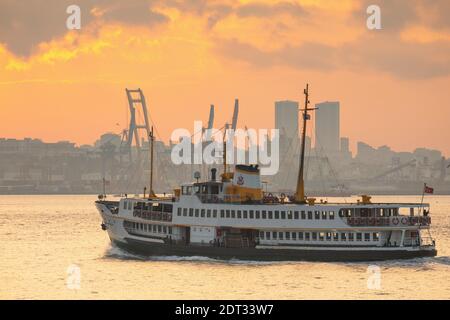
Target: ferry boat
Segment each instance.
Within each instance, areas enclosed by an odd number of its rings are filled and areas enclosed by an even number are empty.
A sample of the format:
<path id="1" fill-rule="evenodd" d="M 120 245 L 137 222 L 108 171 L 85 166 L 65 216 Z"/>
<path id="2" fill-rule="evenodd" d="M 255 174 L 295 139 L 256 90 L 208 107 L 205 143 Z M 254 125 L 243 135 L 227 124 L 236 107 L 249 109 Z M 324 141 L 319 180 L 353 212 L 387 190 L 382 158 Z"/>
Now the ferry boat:
<path id="1" fill-rule="evenodd" d="M 218 177 L 216 168 L 212 168 L 209 180 L 182 184 L 170 197 L 159 197 L 154 194 L 150 183 L 150 194 L 146 197 L 124 197 L 117 201 L 111 201 L 100 195 L 96 205 L 103 221 L 102 228 L 107 231 L 113 245 L 138 254 L 161 256 L 202 256 L 218 259 L 233 259 L 259 261 L 375 261 L 433 256 L 437 254 L 435 242 L 430 233 L 431 220 L 429 203 L 373 203 L 369 195 L 362 195 L 355 203 L 332 203 L 305 196 L 303 176 L 306 125 L 308 119 L 309 103 L 307 86 L 305 90 L 305 107 L 302 111 L 303 115 L 302 145 L 296 193 L 291 196 L 263 193 L 258 165 L 235 165 L 233 171 L 228 171 L 224 155 L 223 173 Z"/>

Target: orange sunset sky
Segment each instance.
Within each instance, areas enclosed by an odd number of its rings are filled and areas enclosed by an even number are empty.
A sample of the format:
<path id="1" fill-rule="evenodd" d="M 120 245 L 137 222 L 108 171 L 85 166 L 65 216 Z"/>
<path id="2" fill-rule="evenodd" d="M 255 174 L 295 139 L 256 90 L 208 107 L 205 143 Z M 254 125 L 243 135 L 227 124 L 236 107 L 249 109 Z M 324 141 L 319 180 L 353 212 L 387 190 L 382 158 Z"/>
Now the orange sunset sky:
<path id="1" fill-rule="evenodd" d="M 69 140 L 79 144 L 92 143 L 104 132 L 120 132 L 127 124 L 127 103 L 124 89 L 138 87 L 144 89 L 152 119 L 156 122 L 159 137 L 167 141 L 173 129 L 183 127 L 192 131 L 194 120 L 207 121 L 210 103 L 216 104 L 216 129 L 231 118 L 234 98 L 239 98 L 241 104 L 239 125 L 254 128 L 274 128 L 274 101 L 288 99 L 303 100 L 302 90 L 306 82 L 310 83 L 311 103 L 338 99 L 341 103 L 341 135 L 349 137 L 353 146 L 359 140 L 374 146 L 388 145 L 396 151 L 413 151 L 417 146 L 438 149 L 450 157 L 450 0 L 405 0 L 375 1 L 339 0 L 259 1 L 247 0 L 200 1 L 36 0 L 0 0 L 0 137 L 13 138 L 33 137 L 49 141 Z M 67 31 L 65 23 L 67 18 L 66 6 L 77 3 L 82 9 L 82 30 Z M 382 30 L 368 30 L 366 26 L 366 9 L 371 3 L 381 6 Z"/>

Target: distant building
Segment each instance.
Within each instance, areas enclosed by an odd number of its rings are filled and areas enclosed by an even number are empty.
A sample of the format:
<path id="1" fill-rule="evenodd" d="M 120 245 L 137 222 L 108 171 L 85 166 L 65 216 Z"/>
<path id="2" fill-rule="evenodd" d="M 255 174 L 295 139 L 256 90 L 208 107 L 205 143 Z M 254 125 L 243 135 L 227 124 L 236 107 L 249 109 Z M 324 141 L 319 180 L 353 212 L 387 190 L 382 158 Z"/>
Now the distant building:
<path id="1" fill-rule="evenodd" d="M 349 147 L 349 138 L 345 137 L 342 137 L 340 140 L 340 150 L 342 153 L 346 153 L 350 152 Z"/>
<path id="2" fill-rule="evenodd" d="M 324 102 L 322 103 L 316 104 L 316 108 L 318 108 L 315 112 L 315 148 L 322 150 L 326 153 L 333 154 L 339 152 L 340 148 L 340 106 L 339 102 Z"/>
<path id="3" fill-rule="evenodd" d="M 294 139 L 297 140 L 299 135 L 298 116 L 299 112 L 298 107 L 298 102 L 292 101 L 276 101 L 275 104 L 275 129 L 278 129 L 280 134 L 280 138 Z"/>

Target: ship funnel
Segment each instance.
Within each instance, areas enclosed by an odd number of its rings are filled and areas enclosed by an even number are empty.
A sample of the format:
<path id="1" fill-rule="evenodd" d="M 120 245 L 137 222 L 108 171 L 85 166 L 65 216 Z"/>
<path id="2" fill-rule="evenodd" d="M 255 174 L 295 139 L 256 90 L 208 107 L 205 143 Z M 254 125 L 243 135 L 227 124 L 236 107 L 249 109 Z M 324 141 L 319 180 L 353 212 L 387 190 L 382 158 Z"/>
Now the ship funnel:
<path id="1" fill-rule="evenodd" d="M 216 174 L 217 170 L 216 168 L 212 168 L 211 171 L 211 180 L 214 181 L 216 180 Z"/>

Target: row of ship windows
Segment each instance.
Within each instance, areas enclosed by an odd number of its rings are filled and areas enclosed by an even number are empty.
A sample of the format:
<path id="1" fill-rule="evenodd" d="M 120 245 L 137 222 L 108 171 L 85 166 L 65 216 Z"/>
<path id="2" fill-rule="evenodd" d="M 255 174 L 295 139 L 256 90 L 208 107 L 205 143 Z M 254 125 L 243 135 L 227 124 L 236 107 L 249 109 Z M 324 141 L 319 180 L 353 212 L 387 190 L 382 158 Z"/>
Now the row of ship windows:
<path id="1" fill-rule="evenodd" d="M 172 227 L 168 226 L 151 224 L 141 223 L 137 223 L 129 221 L 124 221 L 123 224 L 125 229 L 131 229 L 138 230 L 146 232 L 168 234 L 172 234 Z"/>
<path id="2" fill-rule="evenodd" d="M 259 236 L 260 240 L 288 240 L 297 241 L 295 240 L 304 241 L 367 241 L 365 242 L 374 241 L 379 241 L 380 234 L 376 232 L 372 233 L 350 232 L 288 232 L 266 231 L 260 231 Z"/>
<path id="3" fill-rule="evenodd" d="M 274 210 L 276 211 L 256 210 L 230 210 L 204 209 L 182 208 L 177 208 L 177 216 L 183 216 L 209 218 L 217 218 L 219 210 L 220 214 L 220 218 L 245 219 L 292 219 L 299 220 L 297 219 L 308 220 L 335 220 L 335 211 L 282 211 Z"/>

